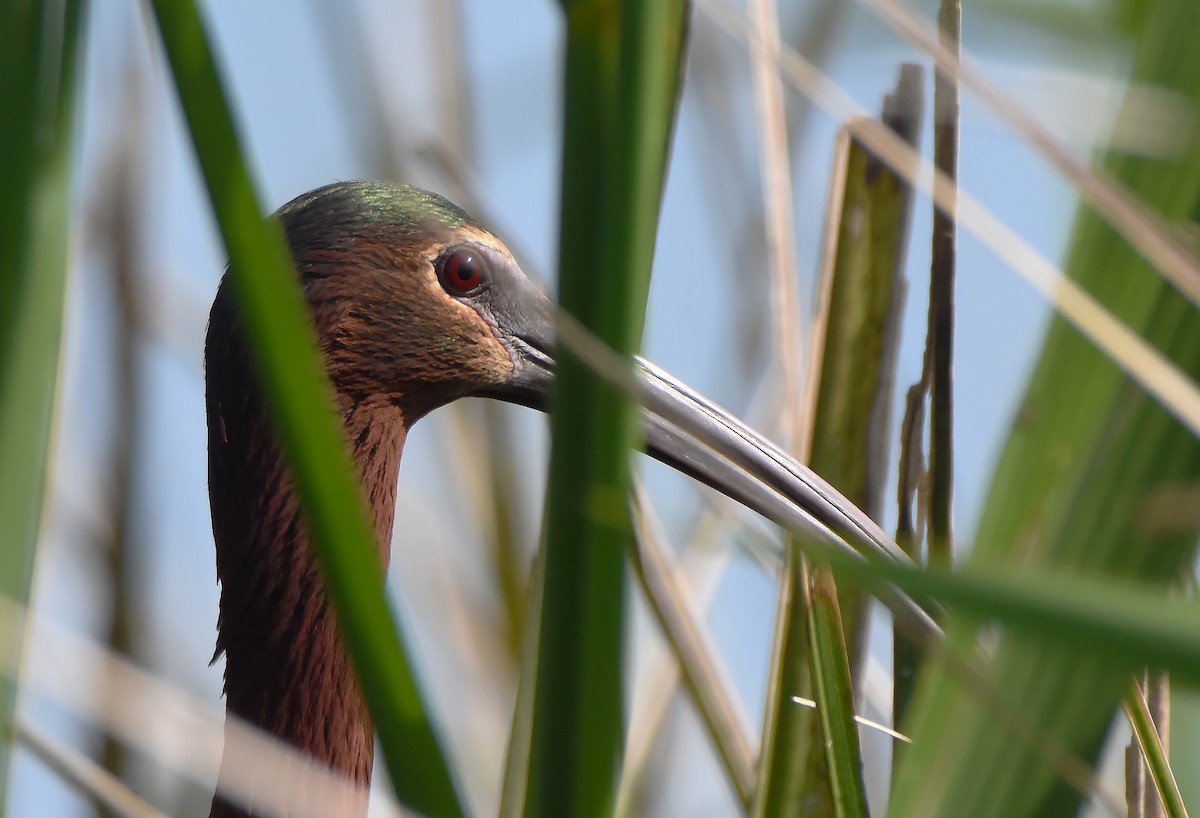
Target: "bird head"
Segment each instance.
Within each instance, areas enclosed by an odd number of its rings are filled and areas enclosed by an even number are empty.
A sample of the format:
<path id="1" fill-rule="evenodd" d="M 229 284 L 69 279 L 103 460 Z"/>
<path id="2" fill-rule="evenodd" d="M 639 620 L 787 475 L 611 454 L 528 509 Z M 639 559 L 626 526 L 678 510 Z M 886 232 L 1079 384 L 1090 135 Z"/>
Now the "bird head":
<path id="1" fill-rule="evenodd" d="M 407 186 L 375 182 L 351 182 L 326 186 L 293 200 L 278 212 L 316 322 L 330 377 L 344 402 L 385 401 L 399 406 L 408 424 L 441 405 L 480 391 L 503 389 L 515 402 L 531 404 L 546 392 L 550 381 L 552 332 L 547 299 L 525 275 L 505 245 L 458 207 L 438 195 Z"/>
<path id="2" fill-rule="evenodd" d="M 298 197 L 278 211 L 315 321 L 328 372 L 344 407 L 386 404 L 398 408 L 406 427 L 431 410 L 461 397 L 479 395 L 546 410 L 554 371 L 555 325 L 552 304 L 526 276 L 503 243 L 461 209 L 440 196 L 413 187 L 377 182 L 352 182 L 329 185 Z M 647 453 L 788 527 L 808 532 L 814 539 L 900 561 L 909 559 L 872 520 L 821 478 L 716 405 L 639 357 L 634 361 Z M 207 352 L 208 361 L 220 360 L 230 384 L 246 383 L 249 373 L 229 294 L 223 284 L 213 308 Z M 937 631 L 930 617 L 910 599 L 898 597 L 883 600 L 923 634 Z M 210 378 L 210 400 L 221 414 L 224 400 L 248 400 Z"/>

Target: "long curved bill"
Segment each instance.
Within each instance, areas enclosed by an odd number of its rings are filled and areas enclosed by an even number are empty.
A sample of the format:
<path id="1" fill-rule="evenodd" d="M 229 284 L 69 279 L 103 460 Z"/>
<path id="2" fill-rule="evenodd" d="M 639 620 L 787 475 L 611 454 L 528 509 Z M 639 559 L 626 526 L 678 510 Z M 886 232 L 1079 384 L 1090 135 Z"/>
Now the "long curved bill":
<path id="1" fill-rule="evenodd" d="M 863 512 L 822 478 L 720 407 L 645 360 L 636 357 L 633 373 L 613 352 L 560 311 L 551 322 L 545 297 L 524 292 L 525 298 L 510 301 L 495 313 L 518 366 L 508 381 L 479 394 L 546 411 L 555 364 L 551 355 L 555 337 L 601 376 L 632 396 L 642 406 L 647 453 L 655 458 L 700 481 L 784 527 L 859 556 L 869 555 L 908 564 L 912 560 Z M 929 613 L 910 598 L 897 591 L 880 597 L 909 637 L 923 643 L 941 632 Z"/>
<path id="2" fill-rule="evenodd" d="M 794 459 L 720 407 L 640 357 L 636 361 L 639 387 L 637 397 L 642 401 L 647 452 L 655 458 L 717 490 L 785 528 L 860 556 L 866 551 L 896 562 L 911 563 L 909 557 L 863 512 L 816 473 Z M 923 644 L 941 631 L 928 612 L 897 590 L 880 598 L 909 636 Z"/>

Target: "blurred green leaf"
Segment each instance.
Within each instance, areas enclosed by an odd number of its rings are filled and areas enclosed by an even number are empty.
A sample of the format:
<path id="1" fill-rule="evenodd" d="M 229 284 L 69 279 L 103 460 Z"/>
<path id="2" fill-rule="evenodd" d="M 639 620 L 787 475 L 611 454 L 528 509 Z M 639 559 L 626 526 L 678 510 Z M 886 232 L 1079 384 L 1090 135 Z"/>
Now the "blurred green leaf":
<path id="1" fill-rule="evenodd" d="M 1087 3 L 1076 0 L 965 0 L 969 12 L 973 10 L 990 12 L 1022 22 L 1041 33 L 1049 32 L 1074 40 L 1111 40 L 1115 37 L 1124 40 L 1138 33 L 1146 25 L 1154 0 L 1091 0 Z"/>
<path id="2" fill-rule="evenodd" d="M 635 417 L 626 399 L 592 373 L 573 356 L 560 349 L 552 403 L 552 436 L 545 547 L 545 569 L 526 816 L 599 816 L 613 813 L 624 733 L 622 683 L 623 588 L 626 550 L 633 542 L 626 500 L 629 485 L 630 449 L 635 440 Z M 640 341 L 668 149 L 677 98 L 685 18 L 685 2 L 642 3 L 638 0 L 582 0 L 566 3 L 566 65 L 559 264 L 561 305 L 620 353 L 633 354 Z"/>
<path id="3" fill-rule="evenodd" d="M 317 348 L 315 332 L 278 223 L 263 218 L 198 11 L 190 0 L 155 0 L 154 9 L 201 168 L 230 259 L 230 274 L 264 379 L 264 385 L 292 471 L 335 609 L 379 736 L 393 785 L 402 804 L 430 817 L 464 815 L 453 778 L 421 694 L 407 648 L 389 610 L 374 531 L 367 520 L 357 478 Z"/>
<path id="4" fill-rule="evenodd" d="M 1171 695 L 1171 725 L 1170 756 L 1172 765 L 1181 772 L 1200 769 L 1200 702 L 1195 690 L 1172 684 Z M 1191 804 L 1194 810 L 1200 803 L 1200 778 L 1194 775 L 1179 775 L 1176 780 L 1185 804 Z"/>
<path id="5" fill-rule="evenodd" d="M 1120 578 L 1103 578 L 1080 575 L 1047 566 L 1036 575 L 998 567 L 950 572 L 940 569 L 923 570 L 902 565 L 856 561 L 837 551 L 821 555 L 833 562 L 838 573 L 877 592 L 890 582 L 918 599 L 925 598 L 943 602 L 961 622 L 997 622 L 1013 630 L 1023 645 L 1038 644 L 1053 648 L 1052 653 L 1086 666 L 1103 665 L 1115 676 L 1128 682 L 1127 675 L 1143 665 L 1167 670 L 1189 684 L 1200 683 L 1200 633 L 1194 625 L 1200 616 L 1200 602 L 1170 597 L 1161 588 Z M 993 682 L 990 687 L 1019 702 L 1026 702 L 1025 693 Z M 962 651 L 949 644 L 944 649 L 966 656 L 976 655 L 973 647 Z M 997 732 L 1004 734 L 1010 725 L 997 725 Z M 1070 706 L 1069 698 L 1059 703 L 1064 707 Z"/>
<path id="6" fill-rule="evenodd" d="M 0 109 L 6 118 L 0 133 L 0 297 L 0 522 L 0 596 L 28 603 L 47 483 L 52 425 L 58 381 L 69 246 L 69 201 L 75 77 L 83 4 L 77 0 L 38 3 L 11 2 L 0 5 Z M 9 748 L 12 738 L 16 683 L 0 676 L 0 814 L 4 809 Z M 21 634 L 4 634 L 0 641 L 19 646 Z"/>
<path id="7" fill-rule="evenodd" d="M 1112 574 L 1165 585 L 1190 563 L 1196 538 L 1195 487 L 1200 479 L 1200 443 L 1062 320 L 1055 319 L 993 480 L 970 564 L 975 573 L 1009 565 L 1037 575 L 1052 567 L 1095 575 Z M 1082 797 L 1049 767 L 1032 743 L 1012 736 L 1003 718 L 941 670 L 924 676 L 907 730 L 915 740 L 896 786 L 892 810 L 895 815 L 1056 816 L 1075 814 Z M 1127 663 L 1081 658 L 1064 648 L 1067 636 L 1047 624 L 1048 641 L 1003 639 L 987 672 L 991 685 L 1020 701 L 1029 722 L 1044 730 L 1043 743 L 1060 744 L 1089 762 L 1095 759 L 1126 683 Z M 1121 318 L 1194 377 L 1200 373 L 1200 315 L 1096 216 L 1086 211 L 1079 218 L 1066 269 Z M 1132 80 L 1161 86 L 1200 103 L 1200 18 L 1191 0 L 1161 0 L 1138 41 Z M 1200 197 L 1200 142 L 1172 162 L 1109 154 L 1104 167 L 1173 223 L 1195 217 Z M 949 634 L 958 646 L 970 645 L 975 627 L 959 623 Z"/>

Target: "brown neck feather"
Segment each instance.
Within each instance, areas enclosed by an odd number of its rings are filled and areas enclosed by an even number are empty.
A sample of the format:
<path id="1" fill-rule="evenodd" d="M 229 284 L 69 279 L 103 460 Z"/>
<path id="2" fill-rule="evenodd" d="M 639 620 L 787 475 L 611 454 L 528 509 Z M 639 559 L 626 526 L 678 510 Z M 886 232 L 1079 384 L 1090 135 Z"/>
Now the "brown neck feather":
<path id="1" fill-rule="evenodd" d="M 324 591 L 321 574 L 310 551 L 305 523 L 259 398 L 247 375 L 244 359 L 210 332 L 208 395 L 210 493 L 221 595 L 217 650 L 226 654 L 225 689 L 228 713 L 261 728 L 358 783 L 369 784 L 373 758 L 373 730 Z M 388 560 L 398 468 L 406 430 L 401 410 L 389 401 L 369 399 L 345 408 L 343 415 L 348 439 L 360 470 L 385 564 Z M 214 800 L 212 818 L 253 815 L 218 798 Z M 362 804 L 352 804 L 335 818 L 349 818 L 361 812 Z M 217 368 L 213 357 L 225 353 Z"/>

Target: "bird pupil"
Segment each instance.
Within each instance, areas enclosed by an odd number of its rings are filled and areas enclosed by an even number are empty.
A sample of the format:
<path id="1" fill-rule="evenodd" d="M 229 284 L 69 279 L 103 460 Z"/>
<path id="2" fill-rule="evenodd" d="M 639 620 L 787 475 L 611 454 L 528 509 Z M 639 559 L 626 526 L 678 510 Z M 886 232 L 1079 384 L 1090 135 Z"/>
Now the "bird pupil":
<path id="1" fill-rule="evenodd" d="M 477 258 L 474 253 L 466 250 L 456 250 L 447 255 L 442 265 L 441 277 L 444 285 L 453 295 L 464 296 L 480 286 L 487 271 L 486 263 Z"/>

